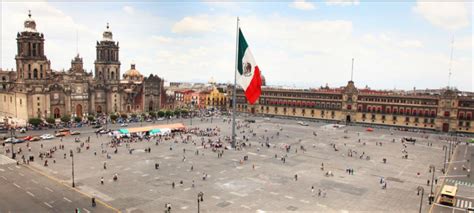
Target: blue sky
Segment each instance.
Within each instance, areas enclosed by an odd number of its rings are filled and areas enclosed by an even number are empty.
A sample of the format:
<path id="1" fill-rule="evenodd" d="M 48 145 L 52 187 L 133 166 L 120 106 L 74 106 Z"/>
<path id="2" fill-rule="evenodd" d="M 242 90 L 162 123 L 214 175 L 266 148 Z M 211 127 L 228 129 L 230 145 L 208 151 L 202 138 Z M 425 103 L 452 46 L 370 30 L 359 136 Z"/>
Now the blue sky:
<path id="1" fill-rule="evenodd" d="M 9 69 L 15 66 L 14 56 L 16 51 L 15 34 L 23 29 L 22 25 L 27 16 L 27 11 L 31 9 L 39 31 L 46 35 L 46 54 L 51 61 L 53 70 L 69 69 L 72 58 L 76 55 L 76 31 L 79 35 L 79 54 L 83 57 L 86 69 L 92 70 L 95 53 L 95 42 L 101 39 L 105 24 L 109 22 L 116 41 L 120 42 L 121 74 L 129 69 L 131 63 L 136 63 L 138 69 L 145 75 L 152 73 L 163 77 L 168 81 L 206 81 L 212 77 L 220 82 L 232 82 L 235 53 L 235 16 L 241 16 L 241 26 L 256 60 L 270 85 L 280 85 L 300 87 L 343 86 L 349 80 L 351 58 L 355 58 L 355 70 L 354 81 L 358 87 L 369 86 L 376 89 L 387 89 L 438 88 L 447 86 L 451 37 L 455 38 L 452 84 L 462 90 L 473 91 L 472 56 L 472 3 L 404 2 L 400 3 L 347 1 L 343 2 L 287 2 L 273 3 L 230 2 L 226 3 L 204 2 L 171 2 L 159 3 L 149 2 L 133 3 L 129 2 L 75 3 L 51 2 L 20 3 L 2 2 L 2 51 L 0 67 Z"/>

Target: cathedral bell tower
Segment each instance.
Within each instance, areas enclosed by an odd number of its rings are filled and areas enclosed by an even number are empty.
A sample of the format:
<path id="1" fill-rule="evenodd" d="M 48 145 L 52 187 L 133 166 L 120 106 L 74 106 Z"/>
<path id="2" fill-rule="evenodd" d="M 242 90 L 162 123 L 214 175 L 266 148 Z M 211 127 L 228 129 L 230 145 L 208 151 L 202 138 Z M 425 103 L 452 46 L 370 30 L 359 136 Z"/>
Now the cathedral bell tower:
<path id="1" fill-rule="evenodd" d="M 109 28 L 109 24 L 107 23 L 106 29 L 103 33 L 103 37 L 101 41 L 97 41 L 96 49 L 95 72 L 95 79 L 99 82 L 105 84 L 115 84 L 119 83 L 120 77 L 120 72 L 119 49 L 119 42 L 115 42 L 113 39 L 113 35 Z"/>
<path id="2" fill-rule="evenodd" d="M 24 31 L 17 33 L 17 54 L 15 57 L 16 62 L 17 78 L 18 82 L 38 81 L 42 81 L 47 79 L 50 75 L 50 62 L 44 54 L 44 35 L 36 30 L 36 25 L 35 21 L 31 17 L 31 12 L 28 13 L 28 18 L 24 23 Z"/>

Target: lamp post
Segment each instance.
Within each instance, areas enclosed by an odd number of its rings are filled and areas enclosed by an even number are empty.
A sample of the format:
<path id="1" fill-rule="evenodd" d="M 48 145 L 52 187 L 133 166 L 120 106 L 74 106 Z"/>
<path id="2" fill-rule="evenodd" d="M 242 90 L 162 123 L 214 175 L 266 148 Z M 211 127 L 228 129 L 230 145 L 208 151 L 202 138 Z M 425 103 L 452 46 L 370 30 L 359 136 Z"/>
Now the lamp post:
<path id="1" fill-rule="evenodd" d="M 430 205 L 433 199 L 433 192 L 434 178 L 435 170 L 436 170 L 434 165 L 430 165 L 430 169 L 432 173 L 431 187 L 429 199 L 429 203 Z"/>
<path id="2" fill-rule="evenodd" d="M 74 156 L 73 152 L 71 152 L 72 164 L 72 187 L 74 188 L 75 187 L 74 174 Z"/>
<path id="3" fill-rule="evenodd" d="M 192 100 L 191 103 L 190 110 L 191 108 L 190 113 L 190 124 L 192 127 L 192 114 L 194 107 L 194 100 Z"/>
<path id="4" fill-rule="evenodd" d="M 422 186 L 418 186 L 417 189 L 417 194 L 419 197 L 420 193 L 421 190 L 421 197 L 420 202 L 419 213 L 423 212 L 422 211 L 422 205 L 423 201 L 424 189 Z"/>
<path id="5" fill-rule="evenodd" d="M 10 140 L 11 144 L 12 154 L 12 159 L 15 159 L 16 157 L 16 155 L 14 149 L 14 144 L 16 139 L 14 139 L 15 133 L 15 129 L 11 126 L 10 125 L 10 130 L 11 136 Z"/>
<path id="6" fill-rule="evenodd" d="M 198 208 L 198 213 L 200 213 L 200 202 L 203 202 L 203 194 L 204 196 L 203 192 L 199 192 L 197 196 Z"/>
<path id="7" fill-rule="evenodd" d="M 443 145 L 443 149 L 445 153 L 444 157 L 443 168 L 443 174 L 446 174 L 446 170 L 447 158 L 447 151 L 448 153 L 447 146 L 445 145 Z"/>

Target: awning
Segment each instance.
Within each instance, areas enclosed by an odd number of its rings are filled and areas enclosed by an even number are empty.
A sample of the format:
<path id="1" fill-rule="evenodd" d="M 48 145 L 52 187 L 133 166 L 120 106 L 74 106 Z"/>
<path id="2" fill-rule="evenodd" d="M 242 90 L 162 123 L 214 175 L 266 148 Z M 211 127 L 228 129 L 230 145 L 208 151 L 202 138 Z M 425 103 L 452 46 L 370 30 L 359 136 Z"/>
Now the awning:
<path id="1" fill-rule="evenodd" d="M 129 130 L 127 129 L 119 129 L 119 132 L 122 134 L 129 134 Z"/>
<path id="2" fill-rule="evenodd" d="M 160 129 L 153 129 L 148 132 L 151 134 L 156 134 L 161 132 Z"/>

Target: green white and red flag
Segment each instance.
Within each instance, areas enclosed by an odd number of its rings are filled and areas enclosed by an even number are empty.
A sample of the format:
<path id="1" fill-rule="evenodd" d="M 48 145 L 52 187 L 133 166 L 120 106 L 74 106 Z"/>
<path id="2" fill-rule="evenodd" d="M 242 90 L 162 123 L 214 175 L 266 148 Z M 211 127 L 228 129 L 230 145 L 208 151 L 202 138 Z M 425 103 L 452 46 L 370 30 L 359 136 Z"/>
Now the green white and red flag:
<path id="1" fill-rule="evenodd" d="M 261 94 L 261 84 L 262 84 L 260 71 L 250 50 L 241 30 L 239 29 L 238 52 L 237 70 L 236 77 L 237 83 L 242 87 L 245 92 L 245 96 L 250 104 L 254 104 L 259 98 Z"/>

